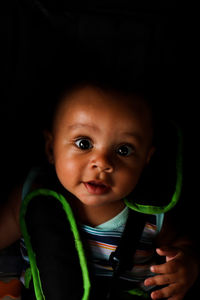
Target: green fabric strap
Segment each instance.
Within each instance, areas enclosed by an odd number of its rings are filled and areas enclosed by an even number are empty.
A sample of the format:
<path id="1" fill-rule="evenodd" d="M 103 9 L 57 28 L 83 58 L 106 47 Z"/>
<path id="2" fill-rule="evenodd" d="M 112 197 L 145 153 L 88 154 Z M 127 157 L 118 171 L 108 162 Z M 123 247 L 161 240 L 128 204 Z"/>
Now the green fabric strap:
<path id="1" fill-rule="evenodd" d="M 176 178 L 177 178 L 176 182 L 175 191 L 168 205 L 164 206 L 155 206 L 138 204 L 133 202 L 131 202 L 127 199 L 124 200 L 125 204 L 130 208 L 136 211 L 147 214 L 158 214 L 165 213 L 170 210 L 176 205 L 179 200 L 181 194 L 182 186 L 182 180 L 183 182 L 182 175 L 182 163 L 183 165 L 182 158 L 182 146 L 183 142 L 182 133 L 180 129 L 174 123 L 174 126 L 176 126 L 178 142 L 177 148 L 176 159 Z"/>
<path id="2" fill-rule="evenodd" d="M 149 299 L 149 294 L 148 293 L 143 291 L 139 289 L 131 289 L 133 290 L 129 290 L 128 292 L 130 295 L 134 295 L 142 297 L 146 299 Z"/>
<path id="3" fill-rule="evenodd" d="M 37 267 L 36 260 L 36 256 L 32 248 L 32 247 L 25 220 L 26 210 L 27 212 L 27 207 L 30 201 L 34 196 L 33 196 L 30 194 L 29 193 L 22 203 L 21 209 L 20 212 L 20 224 L 21 230 L 24 240 L 27 250 L 30 262 L 31 272 L 32 274 L 34 287 L 35 291 L 35 295 L 37 300 L 45 300 L 45 297 L 42 290 L 41 282 L 38 268 Z M 26 282 L 26 287 L 29 286 L 29 282 L 27 281 L 27 277 L 25 277 Z M 30 272 L 29 274 L 29 279 L 30 277 Z"/>
<path id="4" fill-rule="evenodd" d="M 30 282 L 32 278 L 31 268 L 27 268 L 29 269 L 26 269 L 25 274 L 25 286 L 28 290 L 30 283 Z"/>
<path id="5" fill-rule="evenodd" d="M 90 282 L 86 259 L 78 230 L 73 213 L 70 206 L 64 197 L 56 192 L 52 190 L 44 189 L 38 189 L 29 193 L 25 198 L 22 204 L 20 215 L 20 222 L 22 233 L 24 238 L 28 253 L 33 279 L 36 297 L 37 300 L 45 300 L 45 297 L 43 293 L 42 288 L 39 272 L 36 262 L 36 257 L 31 245 L 30 237 L 28 233 L 27 228 L 25 221 L 25 217 L 28 205 L 31 200 L 35 197 L 43 195 L 44 196 L 51 196 L 57 199 L 61 203 L 64 210 L 66 214 L 68 220 L 74 237 L 75 243 L 79 258 L 80 265 L 82 273 L 83 281 L 84 294 L 83 295 L 82 300 L 86 300 L 89 298 L 90 288 Z"/>

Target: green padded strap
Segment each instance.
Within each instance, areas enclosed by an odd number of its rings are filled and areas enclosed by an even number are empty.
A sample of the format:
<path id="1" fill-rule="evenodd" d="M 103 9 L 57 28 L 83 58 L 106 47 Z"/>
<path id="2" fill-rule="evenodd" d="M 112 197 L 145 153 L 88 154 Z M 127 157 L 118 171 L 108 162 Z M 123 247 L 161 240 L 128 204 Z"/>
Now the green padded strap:
<path id="1" fill-rule="evenodd" d="M 183 140 L 182 133 L 180 129 L 175 123 L 174 126 L 176 126 L 178 142 L 177 148 L 176 159 L 176 182 L 175 191 L 173 195 L 169 204 L 165 206 L 155 206 L 138 204 L 133 202 L 134 203 L 131 202 L 127 199 L 124 200 L 125 204 L 130 208 L 136 211 L 147 214 L 159 214 L 164 213 L 170 210 L 176 205 L 179 200 L 181 194 L 183 177 L 182 179 L 182 163 L 183 165 L 182 158 L 182 148 Z"/>
<path id="2" fill-rule="evenodd" d="M 137 289 L 134 289 L 127 291 L 130 295 L 134 295 L 142 297 L 146 299 L 150 299 L 150 297 L 148 293 L 139 289 L 135 288 Z"/>
<path id="3" fill-rule="evenodd" d="M 36 297 L 37 300 L 45 300 L 45 297 L 43 293 L 42 288 L 39 272 L 36 262 L 36 257 L 31 245 L 30 236 L 29 236 L 25 220 L 26 210 L 27 212 L 27 207 L 29 203 L 34 197 L 41 196 L 51 196 L 57 199 L 61 203 L 64 210 L 66 214 L 74 237 L 76 249 L 77 249 L 80 265 L 82 273 L 83 281 L 84 294 L 83 295 L 82 300 L 86 300 L 89 298 L 90 288 L 90 282 L 86 259 L 83 247 L 73 213 L 70 206 L 64 197 L 56 192 L 52 190 L 46 189 L 38 189 L 29 193 L 25 198 L 22 204 L 20 215 L 20 223 L 21 229 L 27 249 L 32 273 Z"/>
<path id="4" fill-rule="evenodd" d="M 31 268 L 27 268 L 25 272 L 24 278 L 25 284 L 25 286 L 28 290 L 30 283 L 30 282 L 32 278 Z"/>
<path id="5" fill-rule="evenodd" d="M 43 293 L 42 288 L 39 272 L 36 262 L 36 256 L 32 248 L 30 236 L 29 236 L 25 220 L 26 210 L 27 212 L 27 207 L 30 201 L 33 197 L 29 193 L 22 203 L 21 209 L 20 212 L 20 224 L 21 230 L 24 240 L 27 250 L 30 263 L 31 271 L 32 274 L 34 287 L 36 299 L 39 300 L 45 300 L 45 297 Z M 26 287 L 30 285 L 29 284 L 26 279 Z M 29 276 L 30 278 L 30 273 Z"/>

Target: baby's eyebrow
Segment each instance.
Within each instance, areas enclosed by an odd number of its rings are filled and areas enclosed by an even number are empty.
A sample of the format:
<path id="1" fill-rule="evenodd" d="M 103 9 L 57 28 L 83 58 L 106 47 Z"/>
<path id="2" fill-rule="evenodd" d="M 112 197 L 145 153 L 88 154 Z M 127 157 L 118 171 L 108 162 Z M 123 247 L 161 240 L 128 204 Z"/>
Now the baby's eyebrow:
<path id="1" fill-rule="evenodd" d="M 92 129 L 96 131 L 99 131 L 99 128 L 94 124 L 87 123 L 83 123 L 79 122 L 80 123 L 70 124 L 68 125 L 68 129 L 75 129 L 84 127 Z"/>
<path id="2" fill-rule="evenodd" d="M 142 143 L 143 139 L 141 135 L 137 132 L 122 132 L 120 133 L 124 136 L 132 137 L 138 141 L 140 143 Z"/>

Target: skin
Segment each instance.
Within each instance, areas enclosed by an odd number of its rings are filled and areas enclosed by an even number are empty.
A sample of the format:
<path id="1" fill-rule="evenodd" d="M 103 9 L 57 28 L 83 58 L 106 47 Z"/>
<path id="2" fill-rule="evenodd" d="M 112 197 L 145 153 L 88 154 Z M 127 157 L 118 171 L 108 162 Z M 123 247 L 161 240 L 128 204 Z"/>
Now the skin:
<path id="1" fill-rule="evenodd" d="M 188 288 L 192 286 L 198 275 L 198 267 L 195 259 L 191 259 L 192 252 L 188 251 L 188 247 L 185 248 L 186 244 L 182 245 L 178 248 L 172 247 L 164 248 L 160 248 L 156 249 L 157 254 L 166 258 L 166 263 L 160 265 L 152 266 L 151 271 L 159 275 L 146 279 L 144 283 L 147 286 L 157 285 L 156 286 L 166 285 L 168 286 L 156 291 L 151 293 L 151 299 L 162 299 L 164 298 L 172 300 L 182 300 L 187 292 Z"/>
<path id="2" fill-rule="evenodd" d="M 103 91 L 93 87 L 88 86 L 73 92 L 68 96 L 64 97 L 57 109 L 54 120 L 52 131 L 45 131 L 45 149 L 49 162 L 53 164 L 60 182 L 71 194 L 71 205 L 79 220 L 94 227 L 114 217 L 124 208 L 123 198 L 131 192 L 135 187 L 143 170 L 148 163 L 155 150 L 152 144 L 152 126 L 151 113 L 144 100 L 137 97 L 131 98 Z M 145 280 L 145 285 L 168 285 L 164 288 L 151 294 L 152 299 L 160 299 L 164 297 L 173 300 L 182 300 L 185 294 L 195 281 L 198 273 L 198 265 L 193 253 L 189 251 L 191 247 L 190 241 L 185 238 L 177 238 L 167 242 L 171 247 L 165 248 L 167 239 L 174 232 L 174 228 L 170 229 L 167 216 L 164 221 L 164 228 L 157 241 L 157 253 L 166 258 L 166 263 L 152 267 L 152 271 L 160 275 Z M 10 195 L 8 201 L 0 210 L 0 248 L 6 247 L 21 237 L 19 225 L 19 213 L 21 202 L 21 187 L 17 187 Z"/>
<path id="3" fill-rule="evenodd" d="M 157 238 L 156 243 L 155 243 L 157 247 L 156 251 L 158 255 L 164 258 L 165 263 L 157 265 L 151 267 L 151 271 L 155 273 L 156 276 L 146 279 L 144 283 L 147 286 L 155 285 L 158 286 L 167 285 L 167 286 L 159 290 L 152 292 L 151 297 L 153 299 L 161 299 L 180 300 L 184 299 L 189 289 L 193 285 L 197 278 L 199 273 L 199 263 L 198 252 L 195 248 L 194 243 L 188 236 L 184 236 L 181 223 L 177 226 L 177 217 L 179 214 L 179 210 L 175 207 L 174 209 L 165 214 L 164 222 L 160 233 Z"/>
<path id="4" fill-rule="evenodd" d="M 124 207 L 123 198 L 127 195 L 135 188 L 142 171 L 149 160 L 154 150 L 152 146 L 152 123 L 150 111 L 144 101 L 138 98 L 132 99 L 127 98 L 121 99 L 115 95 L 107 94 L 97 89 L 89 87 L 86 87 L 81 90 L 75 92 L 69 97 L 63 99 L 57 111 L 53 126 L 52 132 L 46 133 L 46 150 L 49 161 L 54 164 L 58 178 L 63 186 L 76 197 L 71 203 L 76 209 L 79 219 L 92 226 L 100 224 L 112 218 L 120 212 Z M 88 182 L 92 182 L 105 185 L 108 188 L 103 192 L 97 190 L 93 192 Z M 79 145 L 82 143 L 88 143 L 88 149 L 83 150 Z M 119 155 L 121 150 L 128 151 L 128 155 Z"/>

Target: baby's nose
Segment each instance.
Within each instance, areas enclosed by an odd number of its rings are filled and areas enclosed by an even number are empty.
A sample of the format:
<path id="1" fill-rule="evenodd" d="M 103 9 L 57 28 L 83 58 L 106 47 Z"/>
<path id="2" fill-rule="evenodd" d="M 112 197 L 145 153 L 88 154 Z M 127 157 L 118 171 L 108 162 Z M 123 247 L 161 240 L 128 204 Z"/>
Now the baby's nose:
<path id="1" fill-rule="evenodd" d="M 114 170 L 114 166 L 111 157 L 106 153 L 100 153 L 94 157 L 91 163 L 92 164 L 92 168 L 95 169 L 95 168 L 99 170 L 100 172 L 104 171 L 102 172 L 112 173 Z"/>

